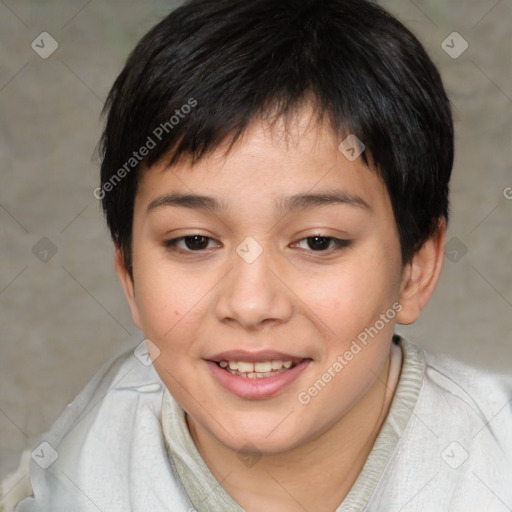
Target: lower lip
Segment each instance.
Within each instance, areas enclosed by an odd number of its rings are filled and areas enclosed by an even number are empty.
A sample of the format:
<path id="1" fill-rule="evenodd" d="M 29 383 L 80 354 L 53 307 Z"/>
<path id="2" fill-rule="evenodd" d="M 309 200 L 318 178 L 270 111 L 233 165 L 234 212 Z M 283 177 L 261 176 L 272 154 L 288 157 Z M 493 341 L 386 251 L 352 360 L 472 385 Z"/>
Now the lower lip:
<path id="1" fill-rule="evenodd" d="M 269 398 L 277 395 L 287 386 L 297 379 L 300 374 L 303 372 L 312 360 L 304 360 L 291 369 L 270 377 L 254 378 L 250 378 L 234 375 L 218 366 L 214 361 L 206 361 L 215 379 L 226 389 L 235 395 L 242 398 L 249 399 L 260 399 Z"/>

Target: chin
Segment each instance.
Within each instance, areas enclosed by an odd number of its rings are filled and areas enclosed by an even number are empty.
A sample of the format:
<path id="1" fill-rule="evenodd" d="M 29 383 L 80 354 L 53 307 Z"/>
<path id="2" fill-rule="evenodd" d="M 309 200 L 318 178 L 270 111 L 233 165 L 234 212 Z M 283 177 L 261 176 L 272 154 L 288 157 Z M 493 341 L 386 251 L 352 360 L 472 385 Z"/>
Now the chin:
<path id="1" fill-rule="evenodd" d="M 230 421 L 222 421 L 222 425 L 226 429 L 220 428 L 216 425 L 214 431 L 210 430 L 210 434 L 214 436 L 221 444 L 235 452 L 246 453 L 258 453 L 262 455 L 275 455 L 289 451 L 301 444 L 304 433 L 304 424 L 300 430 L 297 425 L 287 424 L 287 415 L 281 415 L 277 418 L 273 417 L 267 421 L 250 421 L 255 417 L 249 418 L 245 417 L 242 421 L 238 421 L 234 418 Z"/>

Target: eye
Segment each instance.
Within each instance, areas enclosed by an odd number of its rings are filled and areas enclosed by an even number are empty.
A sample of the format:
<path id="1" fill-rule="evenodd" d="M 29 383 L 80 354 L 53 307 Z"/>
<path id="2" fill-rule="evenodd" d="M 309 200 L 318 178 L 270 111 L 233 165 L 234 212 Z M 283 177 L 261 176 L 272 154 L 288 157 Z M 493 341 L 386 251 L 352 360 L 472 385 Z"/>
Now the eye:
<path id="1" fill-rule="evenodd" d="M 316 236 L 307 237 L 300 240 L 296 245 L 300 248 L 307 249 L 311 250 L 315 252 L 326 252 L 330 250 L 339 250 L 350 245 L 351 241 L 347 240 L 343 240 L 333 237 L 324 236 L 318 235 L 314 235 Z"/>
<path id="2" fill-rule="evenodd" d="M 176 249 L 182 252 L 196 252 L 203 251 L 210 248 L 209 244 L 214 241 L 212 238 L 201 235 L 190 235 L 168 240 L 164 243 L 166 247 L 172 250 Z"/>

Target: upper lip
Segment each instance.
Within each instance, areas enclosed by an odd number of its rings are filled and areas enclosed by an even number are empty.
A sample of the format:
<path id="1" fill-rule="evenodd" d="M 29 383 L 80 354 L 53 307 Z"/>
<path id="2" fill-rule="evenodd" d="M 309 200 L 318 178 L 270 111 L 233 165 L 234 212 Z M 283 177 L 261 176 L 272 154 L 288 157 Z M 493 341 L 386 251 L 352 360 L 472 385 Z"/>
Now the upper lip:
<path id="1" fill-rule="evenodd" d="M 252 352 L 241 350 L 234 350 L 230 351 L 226 351 L 215 355 L 207 359 L 215 362 L 226 361 L 262 362 L 267 361 L 291 361 L 294 363 L 298 363 L 307 358 L 274 351 L 266 351 Z"/>

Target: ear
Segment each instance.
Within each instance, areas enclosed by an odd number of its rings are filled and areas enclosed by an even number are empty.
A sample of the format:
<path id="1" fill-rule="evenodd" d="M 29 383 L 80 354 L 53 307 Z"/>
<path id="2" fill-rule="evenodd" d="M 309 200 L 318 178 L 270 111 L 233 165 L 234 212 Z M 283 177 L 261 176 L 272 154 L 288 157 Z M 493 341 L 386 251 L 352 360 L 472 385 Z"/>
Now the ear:
<path id="1" fill-rule="evenodd" d="M 139 312 L 135 297 L 135 293 L 134 282 L 130 274 L 126 268 L 122 251 L 119 247 L 116 247 L 115 252 L 115 268 L 131 310 L 133 322 L 138 329 L 141 330 L 141 325 Z"/>
<path id="2" fill-rule="evenodd" d="M 402 309 L 397 315 L 397 322 L 401 324 L 410 324 L 416 321 L 425 306 L 432 295 L 437 284 L 441 270 L 444 256 L 444 250 L 446 235 L 446 220 L 443 218 L 439 220 L 437 230 L 423 245 L 414 255 L 412 259 L 403 270 L 402 279 L 400 302 Z"/>

